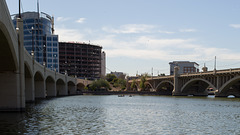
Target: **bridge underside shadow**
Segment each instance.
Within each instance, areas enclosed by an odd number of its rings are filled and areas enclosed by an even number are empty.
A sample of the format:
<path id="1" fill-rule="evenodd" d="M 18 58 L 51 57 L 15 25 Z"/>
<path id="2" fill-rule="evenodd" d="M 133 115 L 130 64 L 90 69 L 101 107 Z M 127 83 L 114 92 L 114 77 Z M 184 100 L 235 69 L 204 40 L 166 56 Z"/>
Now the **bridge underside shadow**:
<path id="1" fill-rule="evenodd" d="M 76 94 L 76 87 L 74 83 L 72 82 L 68 82 L 68 95 L 72 95 Z"/>
<path id="2" fill-rule="evenodd" d="M 66 96 L 68 94 L 68 90 L 65 88 L 67 88 L 65 82 L 63 80 L 59 79 L 58 79 L 56 83 L 57 92 L 57 96 Z"/>
<path id="3" fill-rule="evenodd" d="M 140 88 L 142 92 L 153 92 L 154 90 L 152 86 L 148 83 L 146 83 L 144 88 Z"/>
<path id="4" fill-rule="evenodd" d="M 10 44 L 8 39 L 7 38 L 7 34 L 6 36 L 1 28 L 5 29 L 7 29 L 2 27 L 3 23 L 2 25 L 0 21 L 0 60 L 1 58 L 0 66 L 0 70 L 1 72 L 6 71 L 14 71 L 18 68 L 17 67 L 16 63 L 12 54 L 14 53 L 12 52 L 9 44 Z"/>
<path id="5" fill-rule="evenodd" d="M 56 90 L 56 86 L 55 82 L 53 78 L 49 76 L 48 78 L 47 76 L 46 83 L 46 96 L 49 97 L 55 97 L 57 93 Z"/>
<path id="6" fill-rule="evenodd" d="M 157 87 L 156 92 L 160 95 L 172 95 L 173 88 L 174 86 L 168 82 L 163 82 L 165 83 L 162 83 Z"/>
<path id="7" fill-rule="evenodd" d="M 44 81 L 43 75 L 39 72 L 37 72 L 34 77 L 35 92 L 35 98 L 45 98 L 46 97 L 46 93 L 45 88 L 46 90 L 45 86 L 46 88 Z"/>
<path id="8" fill-rule="evenodd" d="M 227 97 L 231 95 L 236 97 L 240 98 L 240 79 L 236 79 L 238 80 L 235 80 L 226 85 L 224 88 L 217 93 L 216 92 L 216 97 Z"/>
<path id="9" fill-rule="evenodd" d="M 14 49 L 14 45 L 13 42 L 18 40 L 13 40 L 10 35 L 9 29 L 14 30 L 11 26 L 11 25 L 7 26 L 1 22 L 2 20 L 0 20 L 0 72 L 0 110 L 7 110 L 5 111 L 12 110 L 22 110 L 25 106 L 25 97 L 24 92 L 20 90 L 23 88 L 25 83 L 21 81 L 23 76 L 20 72 L 18 62 L 17 55 Z M 3 7 L 4 3 L 0 2 L 1 15 L 1 19 L 5 17 L 5 19 L 9 19 L 8 16 L 5 16 L 1 13 L 5 12 Z M 12 35 L 13 38 L 17 35 Z"/>
<path id="10" fill-rule="evenodd" d="M 185 96 L 189 95 L 198 96 L 208 96 L 208 92 L 207 90 L 210 86 L 209 84 L 203 81 L 199 80 L 194 80 L 196 81 L 193 81 L 189 83 L 184 87 L 183 88 L 181 91 L 181 95 L 185 95 Z"/>
<path id="11" fill-rule="evenodd" d="M 132 86 L 131 91 L 138 91 L 138 88 L 136 84 Z"/>

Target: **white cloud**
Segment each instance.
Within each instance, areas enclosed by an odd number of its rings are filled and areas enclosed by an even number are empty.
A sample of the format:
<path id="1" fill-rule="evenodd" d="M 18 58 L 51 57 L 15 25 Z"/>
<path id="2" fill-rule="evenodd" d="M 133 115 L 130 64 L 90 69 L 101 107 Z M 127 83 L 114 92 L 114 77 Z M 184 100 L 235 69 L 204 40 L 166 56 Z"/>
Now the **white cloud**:
<path id="1" fill-rule="evenodd" d="M 80 23 L 84 23 L 86 19 L 87 18 L 80 18 L 75 22 Z"/>
<path id="2" fill-rule="evenodd" d="M 230 24 L 229 26 L 234 28 L 239 29 L 240 28 L 240 24 Z"/>
<path id="3" fill-rule="evenodd" d="M 224 48 L 220 48 L 210 47 L 203 45 L 201 45 L 197 39 L 189 38 L 161 38 L 150 36 L 137 35 L 130 38 L 125 36 L 111 34 L 107 35 L 102 34 L 102 31 L 88 29 L 84 30 L 68 29 L 61 27 L 56 29 L 56 34 L 59 34 L 60 41 L 72 41 L 76 42 L 76 41 L 80 42 L 87 41 L 90 39 L 92 44 L 99 45 L 103 46 L 103 50 L 106 52 L 109 59 L 114 58 L 119 58 L 123 57 L 136 59 L 149 60 L 155 60 L 159 62 L 163 62 L 169 61 L 180 60 L 195 61 L 199 63 L 202 63 L 210 59 L 213 59 L 216 54 L 217 58 L 222 60 L 228 61 L 235 60 L 240 57 L 240 54 L 228 49 Z M 209 62 L 208 65 L 212 65 L 212 62 Z M 89 38 L 88 36 L 92 37 L 94 38 Z M 113 63 L 109 63 L 110 65 Z"/>
<path id="4" fill-rule="evenodd" d="M 65 21 L 70 20 L 70 18 L 61 17 L 57 17 L 56 21 L 62 22 Z"/>
<path id="5" fill-rule="evenodd" d="M 111 33 L 121 34 L 121 33 L 125 34 L 136 33 L 134 34 L 139 33 L 150 33 L 153 29 L 154 28 L 156 27 L 152 25 L 140 24 L 125 24 L 127 25 L 123 25 L 118 28 L 104 27 L 102 29 L 103 31 Z"/>
<path id="6" fill-rule="evenodd" d="M 178 31 L 183 32 L 196 32 L 198 30 L 194 29 L 181 29 Z"/>
<path id="7" fill-rule="evenodd" d="M 136 43 L 140 44 L 144 44 L 144 43 L 148 46 L 152 48 L 154 47 L 155 49 L 160 48 L 168 47 L 169 48 L 175 47 L 181 45 L 182 49 L 183 48 L 187 45 L 188 45 L 189 42 L 193 41 L 193 39 L 182 39 L 178 38 L 170 39 L 161 39 L 151 38 L 144 36 L 139 37 L 136 41 Z"/>
<path id="8" fill-rule="evenodd" d="M 63 41 L 67 42 L 72 41 L 76 42 L 77 41 L 83 41 L 84 37 L 83 34 L 81 34 L 78 30 L 72 29 L 60 28 L 56 28 L 55 34 L 56 33 L 58 36 L 59 34 L 59 41 Z"/>
<path id="9" fill-rule="evenodd" d="M 163 31 L 161 30 L 157 32 L 167 34 L 173 34 L 177 32 L 167 31 Z"/>
<path id="10" fill-rule="evenodd" d="M 160 39 L 143 36 L 134 39 L 130 41 L 116 39 L 116 37 L 114 36 L 106 36 L 108 37 L 103 37 L 99 40 L 95 40 L 92 42 L 96 42 L 99 44 L 103 46 L 103 51 L 104 49 L 107 53 L 108 58 L 124 57 L 122 56 L 133 58 L 142 59 L 146 59 L 150 60 L 154 59 L 162 61 L 184 60 L 200 62 L 208 60 L 216 55 L 217 55 L 219 59 L 224 60 L 229 59 L 233 60 L 233 58 L 239 58 L 240 54 L 235 53 L 228 49 L 224 48 L 219 48 L 209 47 L 202 45 L 198 44 L 196 39 L 188 39 L 176 38 L 170 39 L 168 38 L 164 39 Z"/>

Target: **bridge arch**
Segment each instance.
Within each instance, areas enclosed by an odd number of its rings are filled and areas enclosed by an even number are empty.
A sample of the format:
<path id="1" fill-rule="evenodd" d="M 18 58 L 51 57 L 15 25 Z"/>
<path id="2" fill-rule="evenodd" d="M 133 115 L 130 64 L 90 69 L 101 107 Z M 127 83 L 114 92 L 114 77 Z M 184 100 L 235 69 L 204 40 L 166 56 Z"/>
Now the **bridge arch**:
<path id="1" fill-rule="evenodd" d="M 37 71 L 34 76 L 34 80 L 35 90 L 35 98 L 45 98 L 46 97 L 45 86 L 44 78 L 42 73 Z"/>
<path id="2" fill-rule="evenodd" d="M 172 95 L 172 92 L 174 88 L 174 86 L 173 82 L 172 82 L 168 80 L 164 80 L 166 81 L 162 81 L 157 85 L 156 90 L 158 92 L 161 94 L 168 95 Z"/>
<path id="3" fill-rule="evenodd" d="M 78 83 L 77 86 L 77 91 L 83 91 L 85 86 L 83 83 Z"/>
<path id="4" fill-rule="evenodd" d="M 136 82 L 134 86 L 133 86 L 134 87 L 129 89 L 132 91 L 138 91 L 139 89 L 138 84 Z M 132 87 L 132 83 L 133 84 L 132 82 L 130 85 L 131 88 Z"/>
<path id="5" fill-rule="evenodd" d="M 67 95 L 67 93 L 66 84 L 64 80 L 60 79 L 59 78 L 56 82 L 57 94 L 57 96 L 63 96 Z"/>
<path id="6" fill-rule="evenodd" d="M 10 32 L 9 31 L 6 27 L 3 22 L 2 23 L 0 18 L 0 62 L 0 71 L 16 71 L 18 67 L 17 53 L 16 55 L 14 45 L 13 43 L 14 39 L 10 36 Z M 15 36 L 15 40 L 17 43 L 17 39 Z M 15 35 L 16 37 L 16 32 Z"/>
<path id="7" fill-rule="evenodd" d="M 76 94 L 76 86 L 74 82 L 70 81 L 68 83 L 68 95 L 71 95 Z"/>
<path id="8" fill-rule="evenodd" d="M 214 90 L 216 90 L 216 87 L 208 81 L 204 79 L 200 78 L 195 78 L 193 79 L 192 79 L 186 83 L 185 83 L 181 89 L 181 91 L 183 94 L 190 95 L 201 95 L 206 96 L 208 95 L 207 88 L 210 87 Z"/>
<path id="9" fill-rule="evenodd" d="M 145 82 L 145 86 L 144 90 L 141 91 L 150 91 L 148 92 L 153 91 L 154 91 L 154 88 L 151 83 L 147 82 Z"/>
<path id="10" fill-rule="evenodd" d="M 48 76 L 45 81 L 46 85 L 46 96 L 49 97 L 55 97 L 56 95 L 56 84 L 54 78 L 52 76 Z"/>
<path id="11" fill-rule="evenodd" d="M 238 77 L 235 77 L 226 82 L 218 91 L 218 94 L 221 95 L 229 96 L 230 95 L 234 95 L 236 97 L 240 97 L 240 76 L 236 76 Z"/>

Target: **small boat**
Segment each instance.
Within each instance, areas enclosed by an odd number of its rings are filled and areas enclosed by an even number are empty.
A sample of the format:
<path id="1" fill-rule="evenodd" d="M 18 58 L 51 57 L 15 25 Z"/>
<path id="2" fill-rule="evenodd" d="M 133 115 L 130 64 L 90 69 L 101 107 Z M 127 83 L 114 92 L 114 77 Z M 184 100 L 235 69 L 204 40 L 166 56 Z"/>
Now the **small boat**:
<path id="1" fill-rule="evenodd" d="M 129 97 L 132 97 L 132 95 L 129 95 Z"/>
<path id="2" fill-rule="evenodd" d="M 118 95 L 118 97 L 124 97 L 124 95 Z"/>

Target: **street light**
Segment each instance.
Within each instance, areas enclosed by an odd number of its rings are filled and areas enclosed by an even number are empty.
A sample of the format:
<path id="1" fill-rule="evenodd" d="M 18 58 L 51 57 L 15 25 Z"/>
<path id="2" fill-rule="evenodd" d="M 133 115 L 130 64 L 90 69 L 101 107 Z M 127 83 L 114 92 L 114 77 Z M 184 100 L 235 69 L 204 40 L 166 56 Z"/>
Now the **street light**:
<path id="1" fill-rule="evenodd" d="M 43 45 L 43 63 L 46 64 L 46 45 Z"/>
<path id="2" fill-rule="evenodd" d="M 34 56 L 34 28 L 33 27 L 31 28 L 32 32 L 32 48 L 31 55 Z"/>
<path id="3" fill-rule="evenodd" d="M 55 67 L 54 65 L 55 68 L 55 72 L 56 70 L 56 55 L 54 55 L 55 59 Z"/>

